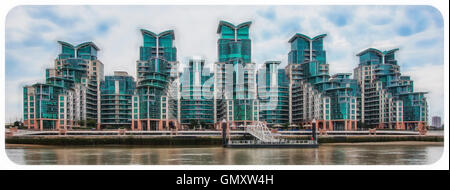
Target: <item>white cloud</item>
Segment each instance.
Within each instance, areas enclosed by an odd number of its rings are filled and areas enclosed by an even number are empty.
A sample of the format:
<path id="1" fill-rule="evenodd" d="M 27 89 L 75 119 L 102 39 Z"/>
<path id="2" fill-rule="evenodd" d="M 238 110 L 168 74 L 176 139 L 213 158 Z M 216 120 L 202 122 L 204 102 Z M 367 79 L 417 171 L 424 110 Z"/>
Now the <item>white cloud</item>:
<path id="1" fill-rule="evenodd" d="M 428 92 L 428 94 L 426 95 L 429 106 L 430 111 L 429 112 L 430 116 L 438 115 L 439 116 L 444 117 L 444 90 L 443 92 L 444 86 L 443 82 L 444 80 L 444 69 L 443 65 L 439 65 L 423 64 L 425 65 L 415 66 L 403 71 L 402 75 L 409 75 L 414 82 L 414 90 L 421 92 Z"/>

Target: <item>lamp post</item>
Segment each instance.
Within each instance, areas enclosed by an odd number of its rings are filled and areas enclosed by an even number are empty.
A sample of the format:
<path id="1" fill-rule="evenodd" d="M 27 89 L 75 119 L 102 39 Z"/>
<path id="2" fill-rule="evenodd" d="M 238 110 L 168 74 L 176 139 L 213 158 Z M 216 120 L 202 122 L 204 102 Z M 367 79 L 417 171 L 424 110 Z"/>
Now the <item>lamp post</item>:
<path id="1" fill-rule="evenodd" d="M 222 143 L 223 147 L 225 147 L 227 143 L 227 133 L 228 131 L 227 122 L 224 118 L 221 122 L 222 132 Z"/>
<path id="2" fill-rule="evenodd" d="M 316 133 L 316 127 L 315 123 L 316 125 L 316 121 L 314 118 L 312 121 L 312 137 L 314 141 L 316 141 L 317 144 Z"/>

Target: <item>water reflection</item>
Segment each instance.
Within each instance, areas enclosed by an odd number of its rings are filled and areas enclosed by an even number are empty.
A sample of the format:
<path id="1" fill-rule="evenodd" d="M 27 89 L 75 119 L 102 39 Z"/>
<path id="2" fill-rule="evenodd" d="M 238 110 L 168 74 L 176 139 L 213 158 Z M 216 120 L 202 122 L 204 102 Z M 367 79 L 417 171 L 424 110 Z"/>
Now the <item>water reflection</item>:
<path id="1" fill-rule="evenodd" d="M 220 147 L 140 147 L 121 146 L 101 147 L 37 147 L 39 148 L 19 147 L 9 148 L 6 150 L 10 159 L 19 164 L 36 165 L 51 165 L 55 164 L 62 165 L 106 165 L 129 164 L 162 165 L 279 165 L 315 165 L 320 164 L 325 165 L 329 164 L 336 165 L 346 164 L 369 165 L 381 164 L 384 165 L 396 164 L 400 165 L 417 164 L 429 164 L 438 160 L 443 152 L 443 146 L 435 145 L 390 145 L 323 145 L 316 149 L 227 149 Z"/>

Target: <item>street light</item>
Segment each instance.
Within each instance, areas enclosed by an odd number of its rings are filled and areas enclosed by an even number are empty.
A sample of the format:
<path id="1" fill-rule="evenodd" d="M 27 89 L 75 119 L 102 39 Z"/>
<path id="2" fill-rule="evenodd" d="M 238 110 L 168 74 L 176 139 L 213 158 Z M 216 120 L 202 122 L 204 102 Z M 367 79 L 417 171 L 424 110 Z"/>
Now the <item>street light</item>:
<path id="1" fill-rule="evenodd" d="M 227 127 L 227 123 L 226 119 L 223 119 L 221 123 L 222 131 L 222 143 L 223 147 L 225 147 L 227 143 L 227 133 L 228 129 Z"/>
<path id="2" fill-rule="evenodd" d="M 316 121 L 314 118 L 312 121 L 312 136 L 313 140 L 317 142 L 316 135 L 316 124 L 315 126 Z"/>

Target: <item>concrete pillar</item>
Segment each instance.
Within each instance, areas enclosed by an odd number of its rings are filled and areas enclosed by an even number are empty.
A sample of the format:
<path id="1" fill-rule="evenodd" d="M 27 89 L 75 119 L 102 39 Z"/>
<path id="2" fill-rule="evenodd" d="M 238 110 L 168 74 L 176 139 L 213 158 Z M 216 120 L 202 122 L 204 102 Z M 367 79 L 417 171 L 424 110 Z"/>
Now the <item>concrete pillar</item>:
<path id="1" fill-rule="evenodd" d="M 34 125 L 33 123 L 34 127 L 34 130 L 37 130 L 35 131 L 39 130 L 38 123 L 38 122 L 35 118 L 34 121 Z"/>
<path id="2" fill-rule="evenodd" d="M 343 128 L 347 131 L 348 131 L 347 124 L 347 120 L 344 120 L 344 125 L 345 127 Z"/>
<path id="3" fill-rule="evenodd" d="M 38 127 L 40 127 L 40 131 L 43 131 L 43 120 L 41 119 L 38 121 L 40 122 L 40 126 Z"/>
<path id="4" fill-rule="evenodd" d="M 354 122 L 354 127 L 356 132 L 358 130 L 357 127 L 357 121 L 356 120 L 352 121 Z"/>
<path id="5" fill-rule="evenodd" d="M 162 123 L 164 121 L 160 120 L 156 122 L 158 122 L 158 130 L 161 131 L 162 131 L 163 126 Z"/>
<path id="6" fill-rule="evenodd" d="M 59 130 L 60 128 L 60 119 L 57 119 L 56 122 L 56 130 Z"/>
<path id="7" fill-rule="evenodd" d="M 147 119 L 147 131 L 150 131 L 150 127 L 151 129 L 150 124 L 151 124 L 150 119 Z"/>
<path id="8" fill-rule="evenodd" d="M 424 127 L 422 122 L 418 122 L 418 128 L 419 132 L 420 130 L 424 130 Z"/>
<path id="9" fill-rule="evenodd" d="M 137 121 L 138 126 L 138 130 L 141 131 L 142 129 L 142 122 L 139 118 Z"/>
<path id="10" fill-rule="evenodd" d="M 332 120 L 329 120 L 329 130 L 331 131 L 335 130 L 333 128 L 333 125 Z"/>
<path id="11" fill-rule="evenodd" d="M 352 123 L 351 120 L 346 121 L 348 122 L 349 126 L 349 131 L 352 131 L 353 129 Z"/>
<path id="12" fill-rule="evenodd" d="M 101 130 L 101 126 L 99 122 L 97 125 L 97 130 Z"/>
<path id="13" fill-rule="evenodd" d="M 131 125 L 131 130 L 134 131 L 134 122 L 135 122 L 133 118 L 131 121 L 132 122 Z"/>

